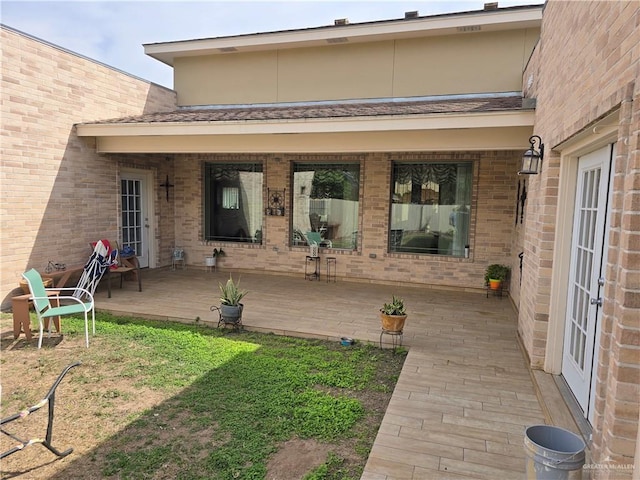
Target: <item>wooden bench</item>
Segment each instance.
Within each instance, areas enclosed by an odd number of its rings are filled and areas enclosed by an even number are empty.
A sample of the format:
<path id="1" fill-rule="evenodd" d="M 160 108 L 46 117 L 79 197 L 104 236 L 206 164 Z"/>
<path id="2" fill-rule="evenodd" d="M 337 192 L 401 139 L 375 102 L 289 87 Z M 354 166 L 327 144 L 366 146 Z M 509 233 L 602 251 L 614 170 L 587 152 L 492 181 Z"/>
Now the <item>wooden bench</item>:
<path id="1" fill-rule="evenodd" d="M 108 289 L 108 298 L 111 298 L 111 276 L 114 274 L 120 274 L 120 288 L 122 288 L 123 278 L 125 275 L 130 274 L 134 276 L 138 283 L 138 291 L 142 292 L 141 279 L 141 275 L 139 263 L 136 255 L 126 257 L 120 256 L 120 265 L 116 268 L 108 268 L 106 272 Z"/>
<path id="2" fill-rule="evenodd" d="M 54 283 L 53 286 L 57 288 L 61 288 L 65 287 L 68 281 L 73 274 L 82 272 L 84 268 L 84 265 L 75 265 L 77 266 L 68 267 L 63 270 L 58 270 L 47 273 L 40 273 L 43 280 L 48 278 L 52 279 Z"/>

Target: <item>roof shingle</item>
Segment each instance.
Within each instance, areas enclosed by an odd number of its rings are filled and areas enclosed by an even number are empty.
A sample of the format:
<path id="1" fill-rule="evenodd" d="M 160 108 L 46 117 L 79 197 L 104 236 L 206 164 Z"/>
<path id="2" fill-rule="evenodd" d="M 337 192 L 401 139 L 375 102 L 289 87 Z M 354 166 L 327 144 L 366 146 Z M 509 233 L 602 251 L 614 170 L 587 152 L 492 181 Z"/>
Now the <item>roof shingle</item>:
<path id="1" fill-rule="evenodd" d="M 174 111 L 153 113 L 94 122 L 91 124 L 176 123 L 242 121 L 266 121 L 366 117 L 419 115 L 434 114 L 447 114 L 523 110 L 522 96 L 497 96 L 472 98 L 425 100 L 343 102 L 293 105 L 247 106 L 228 106 L 204 107 L 192 109 L 185 108 Z"/>

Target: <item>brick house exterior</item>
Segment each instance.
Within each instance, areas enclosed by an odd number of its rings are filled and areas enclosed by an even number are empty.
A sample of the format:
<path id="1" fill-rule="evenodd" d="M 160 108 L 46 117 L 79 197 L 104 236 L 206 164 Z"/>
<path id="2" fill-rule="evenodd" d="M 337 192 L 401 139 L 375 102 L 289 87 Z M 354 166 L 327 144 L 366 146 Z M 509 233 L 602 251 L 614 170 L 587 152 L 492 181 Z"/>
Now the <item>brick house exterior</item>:
<path id="1" fill-rule="evenodd" d="M 595 462 L 630 465 L 636 458 L 635 479 L 640 473 L 637 461 L 640 384 L 640 195 L 640 165 L 639 161 L 640 101 L 639 65 L 640 45 L 640 8 L 637 2 L 573 2 L 551 1 L 545 5 L 540 41 L 524 73 L 525 95 L 537 98 L 535 133 L 543 138 L 547 149 L 541 174 L 530 179 L 526 227 L 521 233 L 525 262 L 523 274 L 521 299 L 519 307 L 519 330 L 533 366 L 555 374 L 562 374 L 560 338 L 567 308 L 558 292 L 565 292 L 563 275 L 568 275 L 566 258 L 570 256 L 566 224 L 573 214 L 571 178 L 575 181 L 578 159 L 615 142 L 610 200 L 609 241 L 605 246 L 607 263 L 603 268 L 604 285 L 602 318 L 596 335 L 600 336 L 595 375 L 592 449 Z M 624 478 L 632 472 L 628 468 L 625 472 L 601 470 L 597 472 L 597 478 Z"/>
<path id="2" fill-rule="evenodd" d="M 482 11 L 449 19 L 407 19 L 358 25 L 261 34 L 209 40 L 145 46 L 149 54 L 174 66 L 179 109 L 173 112 L 99 121 L 77 126 L 80 137 L 97 138 L 99 152 L 120 159 L 135 153 L 147 154 L 168 152 L 173 171 L 175 223 L 171 239 L 186 250 L 188 263 L 198 267 L 214 246 L 225 247 L 225 268 L 297 275 L 303 269 L 308 247 L 292 244 L 292 216 L 263 216 L 260 242 L 207 242 L 204 221 L 204 169 L 206 163 L 261 162 L 264 166 L 265 200 L 268 188 L 288 191 L 285 200 L 290 207 L 293 166 L 299 163 L 348 162 L 359 163 L 361 183 L 357 224 L 357 249 L 330 249 L 337 258 L 337 276 L 351 281 L 419 284 L 426 288 L 449 288 L 482 292 L 486 265 L 511 257 L 520 149 L 532 131 L 533 109 L 521 101 L 521 74 L 539 33 L 540 7 L 491 12 Z M 389 251 L 391 173 L 394 162 L 451 162 L 455 160 L 473 164 L 471 228 L 469 238 L 470 256 L 422 255 Z M 433 44 L 449 54 L 440 59 L 438 74 L 425 66 L 425 53 Z M 485 32 L 476 35 L 474 48 L 461 41 L 469 25 L 484 23 Z M 170 244 L 160 235 L 156 265 L 168 265 Z M 468 64 L 469 74 L 454 82 L 460 64 Z M 518 299 L 518 283 L 511 282 L 512 297 Z M 238 43 L 232 50 L 223 46 L 229 41 Z M 509 260 L 515 275 L 518 260 Z M 360 81 L 365 76 L 372 79 L 372 86 Z M 494 18 L 496 13 L 509 16 L 506 20 Z M 277 43 L 265 51 L 261 44 Z M 511 28 L 502 27 L 504 21 L 510 22 Z M 362 98 L 351 98 L 355 90 Z"/>
<path id="3" fill-rule="evenodd" d="M 8 303 L 22 272 L 31 267 L 45 268 L 48 261 L 81 264 L 86 261 L 89 241 L 99 238 L 118 238 L 118 166 L 97 153 L 92 142 L 76 137 L 74 124 L 84 121 L 174 109 L 176 93 L 29 36 L 2 25 L 2 111 L 0 191 L 2 196 L 1 242 L 2 256 L 1 280 L 3 306 Z M 148 166 L 157 165 L 159 177 L 165 174 L 163 162 L 155 158 Z"/>
<path id="4" fill-rule="evenodd" d="M 194 80 L 236 57 L 210 53 L 173 58 L 177 92 L 153 85 L 3 26 L 2 31 L 2 296 L 6 304 L 25 268 L 44 266 L 48 260 L 81 263 L 86 258 L 88 241 L 106 237 L 121 240 L 121 177 L 140 174 L 149 183 L 150 269 L 170 266 L 170 246 L 184 246 L 190 266 L 204 268 L 203 259 L 215 245 L 226 249 L 225 269 L 300 276 L 308 249 L 292 243 L 291 216 L 263 216 L 260 242 L 220 242 L 205 239 L 204 202 L 205 163 L 264 163 L 264 201 L 270 187 L 291 192 L 294 164 L 339 161 L 360 164 L 359 212 L 356 249 L 332 249 L 341 280 L 417 285 L 427 288 L 484 292 L 484 270 L 489 263 L 507 263 L 512 270 L 508 293 L 518 313 L 519 333 L 532 367 L 561 375 L 571 249 L 571 225 L 580 158 L 615 143 L 602 314 L 598 324 L 592 405 L 585 413 L 593 429 L 592 455 L 595 462 L 633 465 L 638 476 L 640 367 L 640 196 L 638 80 L 640 51 L 640 9 L 636 2 L 569 2 L 549 0 L 543 8 L 506 9 L 417 20 L 429 26 L 451 20 L 458 30 L 444 33 L 439 41 L 461 42 L 463 52 L 467 47 L 464 36 L 477 20 L 489 32 L 470 37 L 498 48 L 511 33 L 491 29 L 499 15 L 507 15 L 519 38 L 519 55 L 506 50 L 491 58 L 486 76 L 476 67 L 477 92 L 467 83 L 447 82 L 443 72 L 456 72 L 456 63 L 438 65 L 442 79 L 438 84 L 416 65 L 424 85 L 401 76 L 426 39 L 397 37 L 393 48 L 408 58 L 368 83 L 333 87 L 328 77 L 322 90 L 304 89 L 294 65 L 300 61 L 293 44 L 323 64 L 335 47 L 305 43 L 316 30 L 290 32 L 296 39 L 279 53 L 280 80 L 269 87 L 270 51 L 236 56 L 252 74 L 238 83 L 216 76 L 217 84 L 203 88 Z M 394 162 L 471 161 L 473 164 L 469 257 L 389 252 L 390 186 Z M 333 71 L 338 78 L 353 62 L 363 69 L 373 68 L 357 58 L 385 59 L 390 46 L 372 33 L 370 44 L 339 47 L 347 60 Z M 545 153 L 540 175 L 518 176 L 520 157 L 532 133 L 544 139 Z M 353 106 L 353 99 L 421 97 L 407 106 L 395 101 Z M 477 96 L 511 90 L 523 92 L 517 103 Z M 631 478 L 632 470 L 602 470 L 594 471 L 597 478 Z M 334 40 L 351 31 L 337 26 L 317 30 Z M 220 42 L 258 42 L 272 37 L 258 35 L 216 40 Z M 364 26 L 401 30 L 412 23 L 393 21 Z M 342 108 L 343 117 L 325 111 L 319 101 Z M 162 62 L 165 44 L 146 47 Z M 396 90 L 388 90 L 383 78 L 396 75 Z M 361 84 L 367 94 L 346 96 Z M 187 109 L 214 103 L 223 109 Z M 259 77 L 267 87 L 245 84 Z M 159 185 L 167 180 L 174 186 L 170 191 Z M 363 108 L 377 108 L 376 113 L 362 114 Z M 214 50 L 231 47 L 214 43 Z M 256 75 L 257 65 L 268 65 Z M 526 203 L 520 200 L 526 185 Z"/>

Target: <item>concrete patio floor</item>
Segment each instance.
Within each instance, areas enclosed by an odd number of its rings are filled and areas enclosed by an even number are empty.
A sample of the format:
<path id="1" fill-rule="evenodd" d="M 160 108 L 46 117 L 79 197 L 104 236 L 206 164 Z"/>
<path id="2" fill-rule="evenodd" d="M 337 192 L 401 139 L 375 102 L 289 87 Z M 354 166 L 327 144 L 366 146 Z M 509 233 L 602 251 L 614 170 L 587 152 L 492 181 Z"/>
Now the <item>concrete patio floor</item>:
<path id="1" fill-rule="evenodd" d="M 404 330 L 403 345 L 409 348 L 409 353 L 361 478 L 365 480 L 400 479 L 501 479 L 524 478 L 526 457 L 523 445 L 525 427 L 535 424 L 559 424 L 578 433 L 576 426 L 572 425 L 563 402 L 549 375 L 530 371 L 517 337 L 516 315 L 509 299 L 491 296 L 476 292 L 453 292 L 447 290 L 348 282 L 307 281 L 302 271 L 298 277 L 262 274 L 234 273 L 242 288 L 250 290 L 244 301 L 243 323 L 246 329 L 281 334 L 339 340 L 342 336 L 379 344 L 381 328 L 377 309 L 394 294 L 404 298 L 409 314 Z M 229 271 L 208 272 L 191 267 L 184 270 L 143 271 L 143 292 L 138 292 L 134 282 L 125 281 L 121 291 L 116 284 L 110 300 L 102 284 L 96 294 L 96 309 L 104 311 L 152 318 L 217 324 L 217 317 L 209 309 L 218 303 L 218 283 L 229 279 Z"/>

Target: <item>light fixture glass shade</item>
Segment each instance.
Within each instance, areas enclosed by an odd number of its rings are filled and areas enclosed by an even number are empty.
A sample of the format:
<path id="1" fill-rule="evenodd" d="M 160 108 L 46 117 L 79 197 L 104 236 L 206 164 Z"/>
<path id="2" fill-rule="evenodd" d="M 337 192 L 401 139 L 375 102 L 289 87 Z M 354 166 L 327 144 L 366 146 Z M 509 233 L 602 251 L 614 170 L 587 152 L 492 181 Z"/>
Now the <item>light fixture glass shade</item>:
<path id="1" fill-rule="evenodd" d="M 521 168 L 518 174 L 524 174 L 528 175 L 533 174 L 538 174 L 538 167 L 541 157 L 541 156 L 536 150 L 532 148 L 525 151 L 522 157 L 522 163 Z"/>

